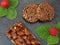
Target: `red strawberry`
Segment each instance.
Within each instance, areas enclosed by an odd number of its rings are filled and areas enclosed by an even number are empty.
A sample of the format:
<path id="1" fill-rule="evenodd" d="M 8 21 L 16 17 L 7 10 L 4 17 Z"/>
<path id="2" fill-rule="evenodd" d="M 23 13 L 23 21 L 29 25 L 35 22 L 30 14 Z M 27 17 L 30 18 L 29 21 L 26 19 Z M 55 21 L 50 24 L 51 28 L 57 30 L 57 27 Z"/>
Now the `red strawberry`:
<path id="1" fill-rule="evenodd" d="M 55 28 L 50 28 L 50 34 L 51 36 L 55 36 L 58 35 L 58 30 Z"/>
<path id="2" fill-rule="evenodd" d="M 10 4 L 8 1 L 9 0 L 2 0 L 1 5 L 3 8 L 8 8 Z"/>

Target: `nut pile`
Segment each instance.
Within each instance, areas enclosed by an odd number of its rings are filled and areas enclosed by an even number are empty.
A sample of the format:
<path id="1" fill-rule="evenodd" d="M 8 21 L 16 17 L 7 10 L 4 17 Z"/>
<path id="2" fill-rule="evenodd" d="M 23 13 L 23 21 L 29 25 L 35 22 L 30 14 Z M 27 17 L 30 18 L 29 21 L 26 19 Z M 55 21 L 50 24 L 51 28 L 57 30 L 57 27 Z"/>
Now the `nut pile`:
<path id="1" fill-rule="evenodd" d="M 29 22 L 33 23 L 39 21 L 37 20 L 44 22 L 52 20 L 54 17 L 54 8 L 47 2 L 42 2 L 42 3 L 38 5 L 32 4 L 31 4 L 24 8 L 23 13 L 23 18 L 28 22 Z"/>
<path id="2" fill-rule="evenodd" d="M 41 43 L 36 39 L 34 35 L 31 34 L 28 30 L 29 29 L 27 29 L 19 22 L 15 23 L 17 24 L 13 24 L 15 25 L 11 27 L 6 33 L 6 34 L 11 40 L 15 45 L 41 45 Z"/>

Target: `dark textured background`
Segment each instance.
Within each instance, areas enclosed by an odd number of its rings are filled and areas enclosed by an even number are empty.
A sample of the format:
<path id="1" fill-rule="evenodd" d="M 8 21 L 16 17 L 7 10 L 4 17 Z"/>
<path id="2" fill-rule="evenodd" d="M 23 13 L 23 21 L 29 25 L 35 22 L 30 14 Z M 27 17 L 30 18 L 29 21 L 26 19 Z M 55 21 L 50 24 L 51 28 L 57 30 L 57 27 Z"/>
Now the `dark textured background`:
<path id="1" fill-rule="evenodd" d="M 35 28 L 41 25 L 51 25 L 52 26 L 59 21 L 60 21 L 60 0 L 19 0 L 19 4 L 17 8 L 16 8 L 18 13 L 18 17 L 16 19 L 12 21 L 4 17 L 2 18 L 0 18 L 0 45 L 15 45 L 6 37 L 5 33 L 12 25 L 18 21 L 21 21 L 29 30 L 30 28 L 31 33 L 35 35 L 37 38 L 42 44 L 42 45 L 46 45 L 46 41 L 45 41 L 41 39 L 39 39 L 39 38 L 35 32 L 34 31 Z M 46 1 L 52 4 L 55 9 L 55 17 L 53 21 L 44 23 L 40 22 L 35 23 L 31 24 L 26 22 L 22 17 L 22 11 L 24 7 L 32 3 L 38 4 L 42 2 L 43 2 Z M 58 44 L 56 45 L 60 45 L 60 44 Z M 1 1 L 2 0 L 0 0 L 0 1 Z"/>

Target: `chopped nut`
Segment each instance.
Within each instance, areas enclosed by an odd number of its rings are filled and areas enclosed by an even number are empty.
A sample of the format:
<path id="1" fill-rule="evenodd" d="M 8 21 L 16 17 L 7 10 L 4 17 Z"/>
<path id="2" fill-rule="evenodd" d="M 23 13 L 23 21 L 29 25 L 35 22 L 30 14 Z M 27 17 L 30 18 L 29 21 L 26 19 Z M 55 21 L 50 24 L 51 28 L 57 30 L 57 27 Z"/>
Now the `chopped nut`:
<path id="1" fill-rule="evenodd" d="M 24 32 L 27 36 L 28 35 L 30 34 L 28 30 L 26 29 L 25 28 Z"/>
<path id="2" fill-rule="evenodd" d="M 31 44 L 34 44 L 36 42 L 31 42 Z"/>
<path id="3" fill-rule="evenodd" d="M 6 34 L 7 34 L 8 37 L 12 40 L 15 45 L 42 45 L 41 44 L 37 42 L 39 42 L 35 37 L 34 39 L 34 35 L 33 35 L 28 31 L 29 30 L 25 28 L 22 24 L 18 23 L 17 23 L 9 29 Z M 17 26 L 17 27 L 16 28 L 16 26 Z M 36 42 L 36 40 L 37 40 L 37 41 Z M 32 43 L 33 44 L 31 44 L 31 43 Z"/>
<path id="4" fill-rule="evenodd" d="M 24 32 L 23 31 L 19 31 L 16 33 L 20 36 L 24 35 Z"/>
<path id="5" fill-rule="evenodd" d="M 27 36 L 24 36 L 21 38 L 26 39 L 27 39 Z"/>
<path id="6" fill-rule="evenodd" d="M 18 28 L 14 27 L 15 30 Z"/>
<path id="7" fill-rule="evenodd" d="M 31 45 L 31 42 L 27 39 L 25 40 L 26 44 L 27 45 Z"/>

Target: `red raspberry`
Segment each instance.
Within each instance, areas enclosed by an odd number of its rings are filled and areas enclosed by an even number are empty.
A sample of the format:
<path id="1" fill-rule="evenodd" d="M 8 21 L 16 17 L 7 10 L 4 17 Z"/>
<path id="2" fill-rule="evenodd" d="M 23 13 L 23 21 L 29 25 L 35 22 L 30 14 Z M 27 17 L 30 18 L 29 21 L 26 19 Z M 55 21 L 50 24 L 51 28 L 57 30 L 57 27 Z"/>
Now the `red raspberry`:
<path id="1" fill-rule="evenodd" d="M 51 36 L 55 36 L 58 35 L 58 30 L 55 28 L 50 28 L 50 34 Z"/>
<path id="2" fill-rule="evenodd" d="M 8 8 L 10 4 L 8 1 L 9 0 L 2 0 L 1 5 L 3 8 Z"/>

